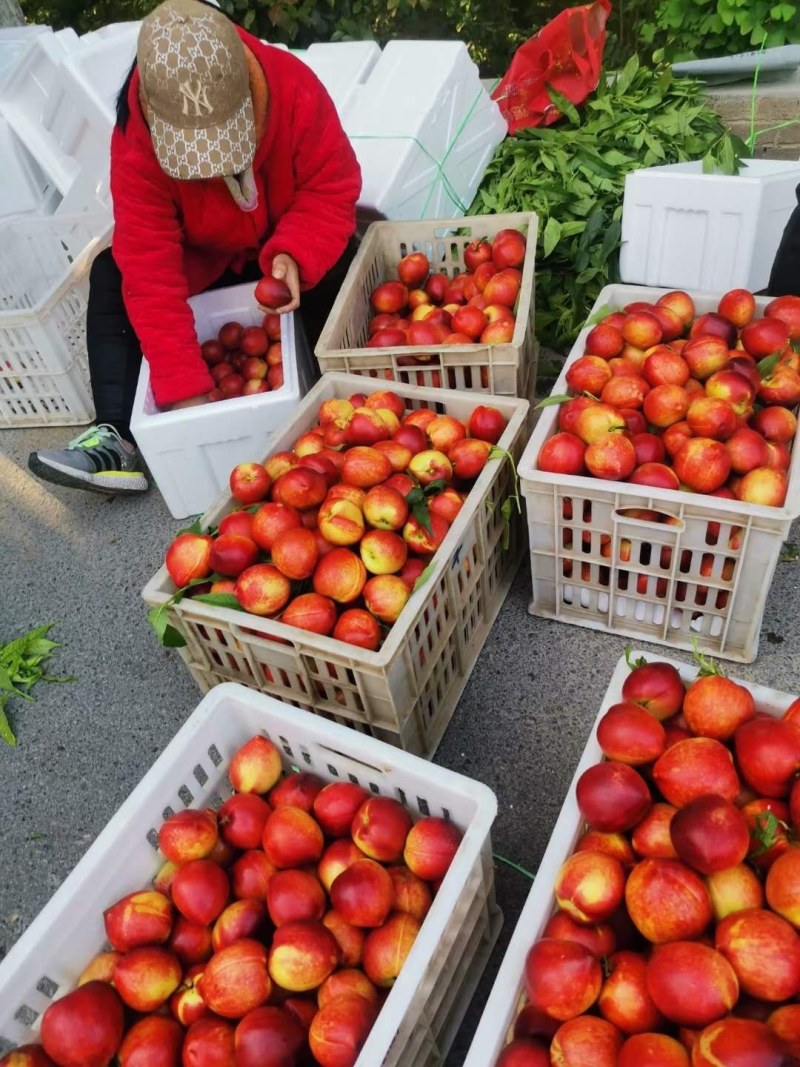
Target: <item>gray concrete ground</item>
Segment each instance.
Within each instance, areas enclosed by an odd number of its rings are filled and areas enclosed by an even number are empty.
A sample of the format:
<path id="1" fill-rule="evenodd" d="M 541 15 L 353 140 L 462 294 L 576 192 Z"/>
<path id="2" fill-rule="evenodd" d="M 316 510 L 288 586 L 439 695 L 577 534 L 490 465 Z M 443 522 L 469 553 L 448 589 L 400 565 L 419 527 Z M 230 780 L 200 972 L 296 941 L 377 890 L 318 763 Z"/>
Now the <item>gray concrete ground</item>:
<path id="1" fill-rule="evenodd" d="M 71 431 L 0 431 L 0 541 L 4 571 L 0 596 L 0 643 L 42 623 L 55 621 L 54 638 L 62 643 L 53 670 L 77 677 L 76 683 L 37 687 L 35 704 L 15 703 L 11 709 L 19 747 L 0 746 L 0 872 L 0 958 L 22 933 L 197 704 L 199 695 L 176 654 L 160 649 L 146 621 L 140 591 L 161 560 L 166 544 L 181 524 L 172 520 L 156 491 L 136 500 L 114 500 L 43 485 L 27 472 L 26 459 L 31 447 L 57 447 Z M 498 794 L 499 812 L 494 833 L 494 851 L 535 871 L 624 640 L 528 616 L 529 574 L 523 567 L 497 621 L 436 756 L 436 762 L 483 781 Z M 759 658 L 755 664 L 734 669 L 739 676 L 774 687 L 800 693 L 800 617 L 797 610 L 800 563 L 780 563 L 765 614 Z M 505 929 L 449 1060 L 452 1066 L 460 1064 L 529 887 L 526 877 L 500 863 L 497 868 L 497 896 L 505 915 Z"/>

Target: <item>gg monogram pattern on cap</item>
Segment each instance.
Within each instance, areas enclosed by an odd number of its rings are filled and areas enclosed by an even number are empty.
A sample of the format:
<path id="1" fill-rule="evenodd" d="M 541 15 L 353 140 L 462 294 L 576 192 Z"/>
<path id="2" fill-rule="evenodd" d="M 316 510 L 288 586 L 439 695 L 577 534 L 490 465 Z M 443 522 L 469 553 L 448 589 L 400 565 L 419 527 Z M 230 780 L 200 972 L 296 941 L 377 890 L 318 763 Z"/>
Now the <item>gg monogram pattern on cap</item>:
<path id="1" fill-rule="evenodd" d="M 151 136 L 160 166 L 173 178 L 186 180 L 239 174 L 251 165 L 255 152 L 255 127 L 245 50 L 233 24 L 219 11 L 193 0 L 166 0 L 144 20 L 140 31 L 137 54 L 141 80 L 149 112 Z"/>

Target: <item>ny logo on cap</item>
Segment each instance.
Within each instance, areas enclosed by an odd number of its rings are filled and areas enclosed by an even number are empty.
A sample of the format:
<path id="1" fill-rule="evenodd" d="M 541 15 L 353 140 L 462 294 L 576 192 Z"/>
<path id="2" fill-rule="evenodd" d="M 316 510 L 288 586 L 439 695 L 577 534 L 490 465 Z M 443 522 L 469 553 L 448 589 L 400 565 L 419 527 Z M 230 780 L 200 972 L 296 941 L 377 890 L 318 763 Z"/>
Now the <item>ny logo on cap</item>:
<path id="1" fill-rule="evenodd" d="M 188 117 L 190 104 L 194 105 L 194 117 L 200 117 L 203 108 L 209 114 L 213 114 L 213 108 L 208 99 L 206 88 L 199 79 L 193 81 L 187 79 L 179 83 L 179 90 L 183 97 L 182 114 Z"/>

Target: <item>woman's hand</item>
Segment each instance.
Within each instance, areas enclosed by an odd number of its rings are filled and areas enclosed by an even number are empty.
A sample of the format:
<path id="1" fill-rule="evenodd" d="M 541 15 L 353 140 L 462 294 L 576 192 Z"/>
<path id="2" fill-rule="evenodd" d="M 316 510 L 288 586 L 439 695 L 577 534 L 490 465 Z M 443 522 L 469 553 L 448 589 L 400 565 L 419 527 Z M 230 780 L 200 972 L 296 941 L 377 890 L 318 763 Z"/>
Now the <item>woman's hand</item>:
<path id="1" fill-rule="evenodd" d="M 274 278 L 284 281 L 289 289 L 292 298 L 289 303 L 279 308 L 273 309 L 274 313 L 283 314 L 296 310 L 300 305 L 300 287 L 299 270 L 297 264 L 292 257 L 284 253 L 274 256 L 271 273 Z"/>
<path id="2" fill-rule="evenodd" d="M 176 410 L 198 406 L 207 404 L 209 401 L 206 393 L 198 396 L 187 398 L 176 402 L 171 405 L 169 410 Z"/>

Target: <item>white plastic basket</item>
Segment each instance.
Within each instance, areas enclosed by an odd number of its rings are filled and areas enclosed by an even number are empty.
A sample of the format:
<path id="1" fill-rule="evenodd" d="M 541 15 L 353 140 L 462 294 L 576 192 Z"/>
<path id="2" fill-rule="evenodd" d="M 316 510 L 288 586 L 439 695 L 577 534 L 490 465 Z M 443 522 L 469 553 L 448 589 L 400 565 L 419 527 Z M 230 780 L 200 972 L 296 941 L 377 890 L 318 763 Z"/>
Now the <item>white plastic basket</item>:
<path id="1" fill-rule="evenodd" d="M 112 226 L 109 216 L 87 214 L 70 218 L 24 217 L 0 221 L 0 426 L 8 427 L 81 424 L 89 422 L 94 414 L 88 376 L 85 321 L 91 264 L 97 253 L 109 244 Z"/>
<path id="2" fill-rule="evenodd" d="M 257 732 L 271 738 L 281 750 L 285 768 L 312 771 L 327 781 L 340 779 L 358 782 L 371 792 L 398 798 L 415 815 L 447 815 L 466 833 L 405 964 L 357 1061 L 359 1067 L 441 1067 L 503 921 L 494 899 L 490 830 L 497 808 L 493 792 L 480 783 L 236 685 L 224 685 L 208 694 L 44 909 L 0 965 L 0 1055 L 12 1045 L 36 1040 L 41 1015 L 54 998 L 68 992 L 89 960 L 104 947 L 103 909 L 125 894 L 148 885 L 164 860 L 156 851 L 158 826 L 176 809 L 216 805 L 229 793 L 227 766 L 236 749 Z"/>
<path id="3" fill-rule="evenodd" d="M 530 613 L 611 633 L 691 650 L 695 638 L 703 651 L 727 659 L 749 662 L 756 656 L 763 611 L 782 544 L 800 510 L 800 448 L 793 449 L 786 502 L 782 507 L 761 506 L 696 494 L 538 471 L 537 458 L 541 446 L 557 429 L 558 407 L 544 408 L 518 468 L 528 516 L 533 592 Z M 620 307 L 634 301 L 655 301 L 665 290 L 612 284 L 600 293 L 593 312 L 606 305 Z M 566 371 L 583 353 L 589 326 L 581 332 L 554 387 L 553 395 L 567 393 Z M 716 310 L 720 296 L 706 293 L 692 293 L 698 313 Z M 671 520 L 655 522 L 625 516 L 628 509 L 649 509 Z M 630 561 L 620 562 L 620 541 L 630 541 Z M 601 538 L 611 536 L 610 555 L 603 555 Z M 758 297 L 757 311 L 762 314 L 769 297 Z M 720 523 L 716 536 L 709 529 L 709 523 Z"/>
<path id="4" fill-rule="evenodd" d="M 421 755 L 431 757 L 449 723 L 468 678 L 511 585 L 525 551 L 523 520 L 513 507 L 506 526 L 500 509 L 513 492 L 513 472 L 507 460 L 493 459 L 483 469 L 432 561 L 431 576 L 409 599 L 380 649 L 374 652 L 272 620 L 186 598 L 173 605 L 174 584 L 163 565 L 141 593 L 149 607 L 164 606 L 169 620 L 188 643 L 178 653 L 203 692 L 224 681 L 240 682 Z M 379 383 L 368 389 L 364 377 L 331 373 L 324 375 L 269 447 L 275 452 L 290 449 L 298 436 L 315 425 L 322 400 L 375 390 Z M 393 384 L 392 388 L 410 408 L 426 406 L 465 421 L 477 404 L 475 394 Z M 526 401 L 499 396 L 492 401 L 508 421 L 498 445 L 519 460 L 526 431 L 529 407 Z M 202 519 L 203 528 L 215 526 L 236 504 L 228 490 Z"/>
<path id="5" fill-rule="evenodd" d="M 737 176 L 704 173 L 700 160 L 641 169 L 626 175 L 621 233 L 620 274 L 624 282 L 721 292 L 743 286 L 755 292 L 765 287 L 785 225 L 797 203 L 795 189 L 800 181 L 800 163 L 788 160 L 747 159 Z"/>
<path id="6" fill-rule="evenodd" d="M 230 471 L 239 463 L 262 458 L 271 436 L 296 414 L 298 403 L 312 383 L 311 358 L 306 349 L 302 327 L 299 331 L 293 314 L 281 316 L 281 339 L 285 382 L 280 389 L 262 394 L 239 397 L 203 406 L 172 411 L 159 411 L 153 398 L 147 361 L 143 361 L 131 417 L 131 431 L 169 510 L 176 519 L 204 512 L 228 486 Z M 254 285 L 250 283 L 204 293 L 189 300 L 200 342 L 216 337 L 221 326 L 232 319 L 245 326 L 262 324 L 264 314 L 254 299 Z"/>
<path id="7" fill-rule="evenodd" d="M 585 827 L 577 805 L 575 787 L 583 772 L 604 758 L 596 737 L 597 724 L 608 709 L 622 700 L 622 686 L 630 670 L 623 656 L 618 662 L 574 775 L 531 889 L 517 923 L 463 1067 L 493 1067 L 502 1049 L 512 1037 L 513 1025 L 524 998 L 524 964 L 529 948 L 542 936 L 546 923 L 557 908 L 553 890 L 558 871 L 573 851 Z M 741 681 L 753 695 L 757 709 L 779 718 L 796 697 L 789 694 Z M 678 669 L 686 685 L 698 675 L 696 666 L 657 656 L 658 662 L 669 663 Z M 634 660 L 642 655 L 655 662 L 651 653 L 633 652 Z"/>

